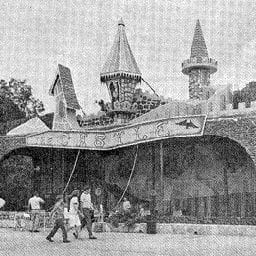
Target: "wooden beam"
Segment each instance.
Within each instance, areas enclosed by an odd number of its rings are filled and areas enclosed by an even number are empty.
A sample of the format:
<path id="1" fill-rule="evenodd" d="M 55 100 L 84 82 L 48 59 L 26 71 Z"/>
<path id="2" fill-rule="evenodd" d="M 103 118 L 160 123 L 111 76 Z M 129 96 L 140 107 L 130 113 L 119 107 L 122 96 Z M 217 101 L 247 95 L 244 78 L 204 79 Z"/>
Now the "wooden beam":
<path id="1" fill-rule="evenodd" d="M 155 219 L 156 203 L 156 160 L 155 147 L 156 147 L 155 143 L 152 143 L 151 148 L 152 169 L 151 176 L 151 201 L 150 206 L 151 218 Z"/>
<path id="2" fill-rule="evenodd" d="M 161 210 L 163 213 L 164 207 L 164 185 L 163 181 L 164 177 L 164 164 L 163 153 L 164 155 L 163 148 L 163 141 L 160 141 L 160 146 L 159 144 L 160 150 L 159 149 L 160 165 L 160 198 L 162 201 L 161 206 Z"/>
<path id="3" fill-rule="evenodd" d="M 65 169 L 66 169 L 65 166 L 65 149 L 61 149 L 61 160 L 62 176 L 62 190 L 64 190 L 65 186 L 65 172 L 66 174 Z"/>
<path id="4" fill-rule="evenodd" d="M 156 161 L 155 150 L 155 146 L 154 142 L 151 146 L 151 150 L 152 162 L 152 171 L 151 175 L 152 183 L 152 190 L 155 190 L 156 186 L 155 187 L 156 183 L 156 179 L 155 175 L 156 171 Z"/>
<path id="5" fill-rule="evenodd" d="M 225 217 L 230 217 L 230 207 L 229 196 L 228 179 L 228 169 L 226 165 L 224 165 L 223 172 L 223 179 L 224 189 L 224 193 L 225 209 Z"/>

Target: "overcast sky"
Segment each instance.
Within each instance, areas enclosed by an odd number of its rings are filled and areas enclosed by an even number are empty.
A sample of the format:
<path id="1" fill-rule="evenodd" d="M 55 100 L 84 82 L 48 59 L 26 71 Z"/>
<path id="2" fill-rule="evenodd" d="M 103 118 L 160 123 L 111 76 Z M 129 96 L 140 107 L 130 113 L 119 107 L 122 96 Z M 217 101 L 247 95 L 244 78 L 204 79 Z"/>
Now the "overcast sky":
<path id="1" fill-rule="evenodd" d="M 79 101 L 85 112 L 91 112 L 99 110 L 94 100 L 107 98 L 107 89 L 100 84 L 99 74 L 112 45 L 117 29 L 118 19 L 122 17 L 126 26 L 126 32 L 130 45 L 143 76 L 155 89 L 158 94 L 177 99 L 183 99 L 188 97 L 188 78 L 181 73 L 181 62 L 190 57 L 190 49 L 197 18 L 200 20 L 210 58 L 215 58 L 218 62 L 218 71 L 212 78 L 212 84 L 236 84 L 242 87 L 248 82 L 256 79 L 256 2 L 252 0 L 152 0 L 85 0 L 49 0 L 24 0 L 20 1 L 12 0 L 5 1 L 0 0 L 1 7 L 0 12 L 1 17 L 0 26 L 0 69 L 1 79 L 8 79 L 12 77 L 19 79 L 27 79 L 28 83 L 32 85 L 34 94 L 43 101 L 48 111 L 53 110 L 53 101 L 48 94 L 48 89 L 53 81 L 58 63 L 68 66 L 71 70 Z"/>

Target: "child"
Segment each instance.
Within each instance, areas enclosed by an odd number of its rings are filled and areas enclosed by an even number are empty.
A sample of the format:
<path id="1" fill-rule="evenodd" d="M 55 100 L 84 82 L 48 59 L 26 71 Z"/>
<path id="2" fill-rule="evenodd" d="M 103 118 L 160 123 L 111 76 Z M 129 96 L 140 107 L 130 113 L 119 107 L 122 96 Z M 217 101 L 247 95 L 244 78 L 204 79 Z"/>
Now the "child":
<path id="1" fill-rule="evenodd" d="M 146 213 L 144 208 L 142 204 L 140 204 L 139 207 L 139 217 L 144 218 L 146 215 Z"/>
<path id="2" fill-rule="evenodd" d="M 64 219 L 64 206 L 63 195 L 59 195 L 55 198 L 57 199 L 56 205 L 55 203 L 53 210 L 51 212 L 50 217 L 55 219 L 53 220 L 55 220 L 53 229 L 52 230 L 46 238 L 48 241 L 53 242 L 52 238 L 55 234 L 59 228 L 61 228 L 63 236 L 63 242 L 66 243 L 70 242 L 71 241 L 67 240 L 67 232 L 65 228 Z"/>

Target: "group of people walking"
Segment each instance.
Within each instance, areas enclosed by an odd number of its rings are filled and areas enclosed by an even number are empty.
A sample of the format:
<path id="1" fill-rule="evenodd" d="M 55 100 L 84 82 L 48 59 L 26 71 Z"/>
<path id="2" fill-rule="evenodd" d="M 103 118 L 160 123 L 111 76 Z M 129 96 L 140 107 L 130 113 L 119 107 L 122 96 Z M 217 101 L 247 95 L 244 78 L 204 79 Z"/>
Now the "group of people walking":
<path id="1" fill-rule="evenodd" d="M 54 219 L 54 226 L 53 228 L 46 238 L 48 241 L 53 242 L 53 238 L 59 228 L 62 230 L 63 238 L 64 243 L 71 242 L 67 238 L 67 232 L 73 229 L 73 234 L 76 239 L 78 239 L 81 231 L 86 225 L 89 235 L 89 239 L 96 239 L 92 232 L 92 213 L 94 209 L 91 201 L 90 188 L 91 187 L 87 186 L 83 190 L 81 196 L 79 190 L 74 190 L 71 194 L 69 202 L 69 206 L 64 200 L 63 195 L 57 196 L 57 201 L 52 211 L 51 212 L 50 217 Z M 68 222 L 67 229 L 66 226 L 66 222 Z"/>
<path id="2" fill-rule="evenodd" d="M 92 218 L 94 209 L 93 205 L 91 201 L 90 186 L 86 185 L 83 190 L 81 194 L 79 190 L 74 190 L 71 195 L 64 198 L 64 195 L 58 195 L 56 198 L 56 202 L 50 214 L 50 218 L 54 221 L 54 226 L 53 228 L 46 238 L 48 241 L 53 242 L 53 238 L 59 228 L 62 230 L 63 238 L 64 243 L 70 242 L 67 238 L 67 232 L 72 230 L 75 238 L 78 239 L 81 231 L 86 225 L 89 235 L 89 239 L 96 239 L 92 232 Z M 39 197 L 38 192 L 35 192 L 33 196 L 29 199 L 28 204 L 28 209 L 31 210 L 31 215 L 32 225 L 30 231 L 33 232 L 38 232 L 41 204 L 45 203 L 43 199 Z"/>
<path id="3" fill-rule="evenodd" d="M 73 236 L 77 239 L 80 237 L 80 233 L 86 225 L 89 235 L 89 239 L 97 239 L 92 232 L 92 220 L 93 216 L 94 208 L 93 204 L 91 200 L 91 190 L 89 185 L 87 185 L 83 189 L 81 195 L 79 190 L 75 190 L 68 196 L 64 197 L 64 194 L 56 196 L 56 201 L 50 214 L 50 219 L 53 219 L 54 225 L 52 229 L 46 238 L 50 242 L 54 242 L 53 238 L 58 230 L 61 229 L 64 243 L 69 243 L 67 232 L 72 231 Z M 43 204 L 46 202 L 39 196 L 38 192 L 34 192 L 33 197 L 30 198 L 28 202 L 28 208 L 31 212 L 31 225 L 30 232 L 39 232 L 39 226 L 41 204 Z M 132 207 L 128 199 L 124 197 L 121 211 L 125 217 L 130 217 L 132 212 L 131 211 Z M 139 210 L 139 217 L 145 217 L 146 215 L 143 205 L 140 205 Z M 0 208 L 5 204 L 4 200 L 0 198 Z M 111 217 L 111 214 L 108 216 Z"/>

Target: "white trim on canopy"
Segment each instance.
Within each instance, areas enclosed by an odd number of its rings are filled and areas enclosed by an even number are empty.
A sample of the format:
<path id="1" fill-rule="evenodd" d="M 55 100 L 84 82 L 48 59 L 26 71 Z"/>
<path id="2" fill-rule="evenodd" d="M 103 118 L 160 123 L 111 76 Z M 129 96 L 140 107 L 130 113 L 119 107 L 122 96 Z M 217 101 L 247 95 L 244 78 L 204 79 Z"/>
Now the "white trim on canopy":
<path id="1" fill-rule="evenodd" d="M 45 124 L 42 120 L 37 117 L 30 119 L 26 122 L 11 130 L 7 133 L 7 136 L 21 135 L 38 133 L 43 132 L 50 131 L 50 130 Z"/>

